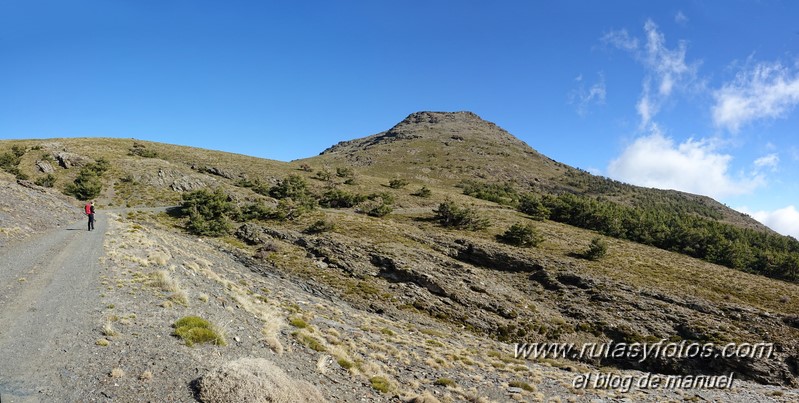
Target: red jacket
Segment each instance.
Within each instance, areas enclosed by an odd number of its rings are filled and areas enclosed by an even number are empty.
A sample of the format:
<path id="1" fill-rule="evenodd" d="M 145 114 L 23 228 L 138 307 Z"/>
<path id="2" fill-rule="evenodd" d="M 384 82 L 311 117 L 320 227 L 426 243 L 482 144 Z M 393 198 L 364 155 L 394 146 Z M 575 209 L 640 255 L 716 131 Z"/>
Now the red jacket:
<path id="1" fill-rule="evenodd" d="M 91 208 L 92 208 L 91 204 L 86 204 L 85 207 L 85 212 L 88 216 L 88 214 L 92 214 Z"/>

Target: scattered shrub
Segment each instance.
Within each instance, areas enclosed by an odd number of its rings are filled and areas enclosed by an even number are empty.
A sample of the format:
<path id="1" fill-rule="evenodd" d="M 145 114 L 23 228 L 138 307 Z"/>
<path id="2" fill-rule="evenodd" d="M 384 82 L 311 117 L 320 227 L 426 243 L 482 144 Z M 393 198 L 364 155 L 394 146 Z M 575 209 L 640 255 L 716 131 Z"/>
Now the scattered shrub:
<path id="1" fill-rule="evenodd" d="M 550 211 L 543 203 L 541 197 L 531 193 L 526 193 L 519 200 L 518 209 L 519 211 L 528 215 L 535 220 L 544 220 L 549 218 Z"/>
<path id="2" fill-rule="evenodd" d="M 334 224 L 325 220 L 317 220 L 304 231 L 309 234 L 317 234 L 326 232 L 330 231 L 334 229 Z"/>
<path id="3" fill-rule="evenodd" d="M 605 256 L 607 252 L 607 244 L 604 240 L 599 237 L 593 238 L 589 247 L 583 254 L 586 259 L 593 260 L 597 260 Z"/>
<path id="4" fill-rule="evenodd" d="M 182 215 L 190 217 L 186 228 L 195 235 L 208 236 L 222 236 L 230 233 L 232 227 L 230 222 L 231 218 L 239 218 L 241 214 L 233 203 L 229 201 L 228 195 L 221 189 L 217 189 L 212 192 L 203 189 L 183 194 L 183 202 L 180 210 Z"/>
<path id="5" fill-rule="evenodd" d="M 34 183 L 39 186 L 50 188 L 54 186 L 56 179 L 56 177 L 52 174 L 47 174 L 46 176 L 40 177 L 36 179 Z"/>
<path id="6" fill-rule="evenodd" d="M 366 200 L 366 196 L 350 193 L 346 191 L 338 189 L 331 189 L 324 193 L 319 201 L 319 204 L 324 207 L 335 208 L 350 208 Z"/>
<path id="7" fill-rule="evenodd" d="M 389 214 L 393 211 L 393 207 L 391 205 L 381 198 L 375 198 L 377 199 L 372 199 L 360 204 L 357 211 L 364 214 L 375 217 L 381 217 L 385 216 Z"/>
<path id="8" fill-rule="evenodd" d="M 320 170 L 315 173 L 314 178 L 315 179 L 323 181 L 330 181 L 332 177 L 332 175 L 330 171 L 326 169 L 322 170 Z"/>
<path id="9" fill-rule="evenodd" d="M 439 207 L 433 212 L 437 215 L 434 217 L 439 221 L 442 226 L 462 229 L 466 229 L 474 231 L 487 228 L 489 224 L 488 220 L 478 215 L 477 212 L 471 209 L 457 206 L 453 201 L 447 200 L 439 205 Z"/>
<path id="10" fill-rule="evenodd" d="M 338 177 L 345 178 L 353 178 L 355 173 L 353 169 L 349 167 L 338 167 L 336 170 L 336 174 Z"/>
<path id="11" fill-rule="evenodd" d="M 88 166 L 83 167 L 74 181 L 66 186 L 65 191 L 66 194 L 71 195 L 80 200 L 88 200 L 96 197 L 102 192 L 102 182 L 97 170 Z"/>
<path id="12" fill-rule="evenodd" d="M 145 145 L 140 143 L 134 142 L 133 146 L 129 150 L 128 155 L 134 156 L 138 156 L 146 158 L 154 158 L 158 157 L 158 153 L 153 150 L 147 149 Z"/>
<path id="13" fill-rule="evenodd" d="M 432 193 L 432 191 L 428 188 L 426 186 L 422 186 L 419 190 L 411 194 L 414 196 L 425 198 L 427 198 L 431 197 Z"/>
<path id="14" fill-rule="evenodd" d="M 519 195 L 512 183 L 507 183 L 503 185 L 490 183 L 483 183 L 472 181 L 466 181 L 458 185 L 464 189 L 463 192 L 466 195 L 481 199 L 486 200 L 505 205 L 515 205 L 519 199 Z"/>
<path id="15" fill-rule="evenodd" d="M 274 218 L 281 219 L 293 219 L 316 207 L 316 199 L 308 188 L 307 182 L 301 176 L 295 175 L 292 175 L 280 181 L 269 190 L 269 195 L 283 202 L 283 206 L 279 205 Z"/>
<path id="16" fill-rule="evenodd" d="M 530 224 L 514 223 L 504 234 L 496 236 L 500 242 L 501 242 L 520 247 L 535 247 L 543 241 L 543 236 Z"/>
<path id="17" fill-rule="evenodd" d="M 393 189 L 398 189 L 403 188 L 408 185 L 408 181 L 407 180 L 396 178 L 398 179 L 394 179 L 390 180 L 388 186 Z"/>

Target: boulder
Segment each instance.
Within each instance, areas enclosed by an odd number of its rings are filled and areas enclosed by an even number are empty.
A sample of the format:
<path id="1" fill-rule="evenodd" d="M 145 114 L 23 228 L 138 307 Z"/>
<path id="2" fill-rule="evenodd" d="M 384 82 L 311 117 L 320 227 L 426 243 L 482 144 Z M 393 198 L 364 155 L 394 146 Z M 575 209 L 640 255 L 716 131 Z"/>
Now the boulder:
<path id="1" fill-rule="evenodd" d="M 37 160 L 35 164 L 41 172 L 48 174 L 51 174 L 55 172 L 55 170 L 50 162 L 45 160 Z"/>

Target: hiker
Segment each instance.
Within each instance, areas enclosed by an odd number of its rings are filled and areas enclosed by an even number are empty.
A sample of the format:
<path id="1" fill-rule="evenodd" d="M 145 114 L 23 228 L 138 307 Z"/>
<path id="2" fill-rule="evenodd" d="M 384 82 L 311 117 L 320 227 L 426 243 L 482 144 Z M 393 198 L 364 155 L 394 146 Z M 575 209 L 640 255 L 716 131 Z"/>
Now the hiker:
<path id="1" fill-rule="evenodd" d="M 94 228 L 94 224 L 95 220 L 94 216 L 95 214 L 95 210 L 94 201 L 90 202 L 92 203 L 87 203 L 85 206 L 85 213 L 88 217 L 88 231 L 92 231 Z"/>

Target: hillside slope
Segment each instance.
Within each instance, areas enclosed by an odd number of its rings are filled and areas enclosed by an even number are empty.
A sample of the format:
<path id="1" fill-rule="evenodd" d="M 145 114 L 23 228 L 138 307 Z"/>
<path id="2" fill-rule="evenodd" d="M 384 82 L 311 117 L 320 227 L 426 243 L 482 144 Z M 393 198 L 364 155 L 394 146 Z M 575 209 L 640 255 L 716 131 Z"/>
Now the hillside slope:
<path id="1" fill-rule="evenodd" d="M 524 189 L 547 193 L 571 193 L 605 197 L 631 206 L 644 201 L 652 201 L 663 206 L 674 205 L 684 206 L 688 211 L 712 210 L 724 221 L 743 227 L 766 231 L 772 231 L 750 217 L 735 211 L 708 197 L 671 190 L 663 190 L 637 187 L 594 175 L 548 158 L 495 124 L 484 120 L 472 112 L 418 112 L 410 115 L 387 131 L 363 138 L 341 142 L 325 150 L 318 156 L 300 161 L 309 163 L 334 166 L 349 165 L 357 167 L 364 173 L 380 177 L 400 176 L 407 179 L 435 185 L 455 185 L 465 180 L 480 180 L 498 183 L 512 182 Z"/>
<path id="2" fill-rule="evenodd" d="M 55 206 L 67 199 L 57 194 L 88 169 L 99 174 L 98 208 L 109 214 L 92 329 L 85 330 L 98 344 L 87 349 L 103 359 L 87 366 L 77 387 L 82 400 L 103 396 L 189 402 L 200 395 L 200 379 L 239 357 L 267 358 L 295 379 L 314 383 L 328 400 L 387 401 L 427 394 L 443 401 L 541 400 L 553 396 L 580 401 L 624 397 L 639 401 L 697 399 L 728 401 L 794 401 L 799 380 L 799 285 L 739 271 L 628 240 L 600 237 L 607 246 L 605 257 L 589 260 L 584 253 L 598 232 L 547 219 L 537 221 L 510 205 L 467 196 L 460 184 L 472 180 L 485 184 L 509 181 L 514 189 L 548 195 L 569 195 L 664 210 L 773 235 L 754 222 L 707 198 L 676 192 L 639 188 L 592 176 L 546 158 L 508 133 L 470 113 L 419 112 L 385 133 L 339 144 L 317 157 L 286 163 L 226 153 L 126 139 L 67 139 L 0 142 L 17 175 L 54 188 L 26 187 L 10 179 L 0 190 L 0 201 L 9 207 L 27 192 L 47 198 L 35 202 Z M 514 357 L 514 343 L 652 343 L 659 342 L 711 344 L 714 354 L 730 343 L 772 343 L 774 353 L 766 358 L 745 357 L 616 359 L 612 357 L 525 359 Z M 609 372 L 640 378 L 645 373 L 720 376 L 734 372 L 737 383 L 732 390 L 701 389 L 575 388 L 571 384 L 577 374 Z M 176 320 L 187 315 L 201 315 L 222 330 L 229 345 L 188 347 L 171 335 Z M 512 246 L 502 236 L 515 224 L 526 224 L 542 241 L 532 248 Z M 80 217 L 79 204 L 65 204 L 64 209 L 46 208 L 41 216 L 54 218 L 42 230 L 58 231 L 58 216 Z M 457 227 L 442 219 L 442 205 L 464 214 L 468 225 Z M 25 211 L 8 208 L 3 223 L 25 223 Z M 184 209 L 163 209 L 187 201 Z M 5 232 L 19 224 L 1 224 Z"/>

